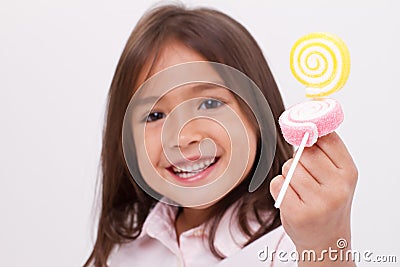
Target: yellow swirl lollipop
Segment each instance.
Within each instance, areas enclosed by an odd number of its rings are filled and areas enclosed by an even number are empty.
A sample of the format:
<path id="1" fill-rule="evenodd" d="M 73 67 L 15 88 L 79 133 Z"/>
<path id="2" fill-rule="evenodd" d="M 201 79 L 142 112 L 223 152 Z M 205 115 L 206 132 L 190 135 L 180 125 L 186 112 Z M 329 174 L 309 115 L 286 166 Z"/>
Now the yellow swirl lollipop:
<path id="1" fill-rule="evenodd" d="M 344 42 L 338 37 L 332 34 L 326 33 L 310 33 L 298 39 L 292 48 L 290 58 L 290 64 L 291 70 L 296 79 L 306 86 L 306 96 L 311 98 L 324 97 L 342 88 L 346 82 L 348 78 L 350 70 L 350 57 L 348 49 Z"/>

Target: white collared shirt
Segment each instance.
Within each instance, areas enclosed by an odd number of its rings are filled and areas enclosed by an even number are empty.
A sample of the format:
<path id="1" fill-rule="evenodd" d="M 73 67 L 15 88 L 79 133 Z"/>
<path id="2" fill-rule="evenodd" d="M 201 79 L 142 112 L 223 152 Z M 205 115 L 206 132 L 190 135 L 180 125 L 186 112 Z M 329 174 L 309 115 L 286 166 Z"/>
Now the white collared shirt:
<path id="1" fill-rule="evenodd" d="M 267 254 L 272 254 L 272 250 L 276 251 L 283 250 L 289 252 L 295 250 L 294 245 L 281 226 L 253 242 L 249 245 L 243 248 L 242 246 L 247 240 L 246 236 L 239 230 L 237 223 L 232 219 L 233 207 L 229 208 L 223 217 L 217 229 L 214 243 L 217 250 L 224 254 L 227 258 L 223 260 L 216 258 L 209 249 L 207 238 L 202 238 L 207 236 L 203 225 L 188 230 L 182 233 L 179 238 L 179 246 L 176 237 L 174 223 L 178 208 L 161 202 L 159 202 L 150 212 L 144 223 L 142 231 L 138 238 L 130 242 L 118 246 L 111 254 L 108 262 L 110 267 L 132 267 L 136 266 L 155 267 L 205 267 L 216 266 L 220 267 L 233 266 L 271 266 L 275 267 L 286 266 L 297 266 L 296 262 L 290 261 L 285 262 L 283 261 L 272 260 L 272 255 L 265 258 Z M 262 260 L 258 259 L 261 255 Z"/>

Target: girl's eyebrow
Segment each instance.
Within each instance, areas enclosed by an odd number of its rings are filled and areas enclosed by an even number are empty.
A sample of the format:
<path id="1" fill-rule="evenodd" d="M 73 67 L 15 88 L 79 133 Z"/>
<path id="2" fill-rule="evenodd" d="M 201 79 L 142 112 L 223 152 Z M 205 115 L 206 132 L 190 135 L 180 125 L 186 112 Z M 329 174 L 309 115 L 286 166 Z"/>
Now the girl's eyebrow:
<path id="1" fill-rule="evenodd" d="M 193 85 L 189 88 L 188 89 L 195 91 L 215 90 L 228 90 L 222 86 L 221 83 L 203 83 L 201 84 Z M 161 95 L 163 96 L 150 96 L 142 98 L 137 99 L 136 104 L 137 105 L 143 105 L 155 103 L 162 97 L 166 95 Z"/>
<path id="2" fill-rule="evenodd" d="M 207 90 L 222 89 L 226 90 L 225 86 L 224 88 L 224 83 L 219 83 L 219 82 L 217 83 L 204 83 L 195 85 L 190 88 L 193 90 L 197 90 L 195 91 L 202 90 Z"/>
<path id="3" fill-rule="evenodd" d="M 161 97 L 153 96 L 148 96 L 150 97 L 141 98 L 137 99 L 135 104 L 140 106 L 144 105 L 153 104 L 157 102 L 160 98 Z"/>

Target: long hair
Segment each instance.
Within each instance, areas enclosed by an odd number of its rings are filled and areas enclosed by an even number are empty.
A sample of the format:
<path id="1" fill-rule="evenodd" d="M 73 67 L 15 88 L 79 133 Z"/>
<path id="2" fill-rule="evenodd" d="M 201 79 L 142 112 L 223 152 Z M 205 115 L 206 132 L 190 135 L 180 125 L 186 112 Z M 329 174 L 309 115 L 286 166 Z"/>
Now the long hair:
<path id="1" fill-rule="evenodd" d="M 179 5 L 167 5 L 154 8 L 145 14 L 139 21 L 129 38 L 118 63 L 109 91 L 101 157 L 101 203 L 96 242 L 92 251 L 84 266 L 107 267 L 107 260 L 114 246 L 136 239 L 140 235 L 144 221 L 157 200 L 146 194 L 133 180 L 125 163 L 122 146 L 122 127 L 124 115 L 130 100 L 138 86 L 138 78 L 145 64 L 149 63 L 149 55 L 156 55 L 166 41 L 173 39 L 178 41 L 204 56 L 207 60 L 228 65 L 242 72 L 255 82 L 269 103 L 275 122 L 275 127 L 279 129 L 277 122 L 279 116 L 284 110 L 283 102 L 277 86 L 261 50 L 252 36 L 241 24 L 221 12 L 206 8 L 189 9 Z M 281 225 L 279 211 L 272 206 L 274 202 L 269 190 L 269 185 L 272 178 L 280 173 L 281 166 L 292 154 L 292 148 L 284 140 L 281 134 L 278 130 L 276 153 L 270 170 L 263 184 L 255 191 L 249 194 L 248 189 L 250 179 L 246 179 L 214 205 L 212 209 L 212 217 L 207 222 L 210 226 L 208 241 L 211 252 L 218 258 L 225 258 L 214 246 L 216 229 L 226 210 L 234 203 L 238 203 L 236 215 L 241 231 L 248 236 L 247 245 Z M 254 233 L 249 224 L 254 217 L 262 226 Z M 154 64 L 156 57 L 150 64 Z"/>

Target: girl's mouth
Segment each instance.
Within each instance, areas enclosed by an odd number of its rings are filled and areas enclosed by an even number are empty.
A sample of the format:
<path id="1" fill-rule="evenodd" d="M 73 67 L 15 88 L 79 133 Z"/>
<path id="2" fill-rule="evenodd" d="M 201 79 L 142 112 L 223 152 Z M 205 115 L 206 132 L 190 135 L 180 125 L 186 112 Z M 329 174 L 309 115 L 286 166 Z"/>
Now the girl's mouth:
<path id="1" fill-rule="evenodd" d="M 210 158 L 198 161 L 195 165 L 190 163 L 183 166 L 175 166 L 173 165 L 168 168 L 168 170 L 176 180 L 180 182 L 187 183 L 191 183 L 206 178 L 215 167 L 216 163 L 218 163 L 219 157 L 214 158 Z"/>

